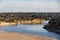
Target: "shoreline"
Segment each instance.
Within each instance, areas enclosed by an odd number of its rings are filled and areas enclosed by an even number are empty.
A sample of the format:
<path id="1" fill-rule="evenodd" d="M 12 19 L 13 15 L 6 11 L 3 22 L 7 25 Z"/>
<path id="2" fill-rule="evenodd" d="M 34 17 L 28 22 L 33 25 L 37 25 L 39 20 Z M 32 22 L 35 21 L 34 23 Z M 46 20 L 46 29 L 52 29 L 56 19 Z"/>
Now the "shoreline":
<path id="1" fill-rule="evenodd" d="M 0 40 L 55 40 L 57 39 L 46 37 L 47 36 L 35 35 L 30 34 L 22 33 L 10 32 L 0 32 Z"/>
<path id="2" fill-rule="evenodd" d="M 25 24 L 40 24 L 44 23 L 45 20 L 41 20 L 43 19 L 39 20 L 41 19 L 35 19 L 31 21 L 31 20 L 26 21 L 28 20 L 23 21 L 22 19 L 22 21 L 18 21 L 10 22 L 3 22 L 5 21 L 1 22 L 0 21 L 0 26 L 8 26 L 12 25 L 12 26 L 16 25 Z"/>

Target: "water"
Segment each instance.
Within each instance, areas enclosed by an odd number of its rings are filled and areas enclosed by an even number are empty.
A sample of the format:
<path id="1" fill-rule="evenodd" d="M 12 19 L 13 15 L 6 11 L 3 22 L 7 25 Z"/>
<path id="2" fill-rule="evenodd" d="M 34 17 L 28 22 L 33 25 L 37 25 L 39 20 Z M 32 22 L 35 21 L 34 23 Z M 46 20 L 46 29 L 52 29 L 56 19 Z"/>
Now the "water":
<path id="1" fill-rule="evenodd" d="M 24 33 L 35 34 L 45 36 L 58 39 L 59 40 L 60 39 L 60 35 L 56 34 L 57 33 L 50 32 L 44 29 L 43 30 L 44 24 L 45 26 L 48 22 L 49 21 L 45 21 L 43 24 L 33 25 L 21 25 L 11 26 L 7 27 L 9 26 L 4 27 L 0 27 L 0 31 L 4 31 L 11 32 L 20 32 Z"/>

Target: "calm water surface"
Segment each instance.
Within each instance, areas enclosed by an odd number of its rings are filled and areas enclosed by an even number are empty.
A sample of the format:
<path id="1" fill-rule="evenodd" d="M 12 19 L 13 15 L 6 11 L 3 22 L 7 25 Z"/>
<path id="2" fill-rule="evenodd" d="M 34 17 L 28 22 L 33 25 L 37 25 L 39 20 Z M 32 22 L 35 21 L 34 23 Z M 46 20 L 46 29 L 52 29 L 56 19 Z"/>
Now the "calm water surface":
<path id="1" fill-rule="evenodd" d="M 21 25 L 11 26 L 7 27 L 9 26 L 4 27 L 0 27 L 0 31 L 4 31 L 11 32 L 20 32 L 24 33 L 35 34 L 39 35 L 46 36 L 58 39 L 59 40 L 60 39 L 60 35 L 56 34 L 57 33 L 50 32 L 44 29 L 43 30 L 44 24 L 45 26 L 48 22 L 49 21 L 45 21 L 43 24 L 33 25 Z"/>

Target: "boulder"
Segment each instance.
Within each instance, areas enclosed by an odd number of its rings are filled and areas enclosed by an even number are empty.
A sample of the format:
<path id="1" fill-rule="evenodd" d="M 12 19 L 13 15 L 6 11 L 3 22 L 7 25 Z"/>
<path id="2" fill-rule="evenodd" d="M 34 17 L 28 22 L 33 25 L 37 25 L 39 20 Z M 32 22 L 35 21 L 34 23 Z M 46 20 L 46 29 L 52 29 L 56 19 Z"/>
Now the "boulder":
<path id="1" fill-rule="evenodd" d="M 46 26 L 42 28 L 46 29 L 51 32 L 60 33 L 60 18 L 53 18 L 50 20 L 49 21 L 47 25 L 44 25 Z"/>

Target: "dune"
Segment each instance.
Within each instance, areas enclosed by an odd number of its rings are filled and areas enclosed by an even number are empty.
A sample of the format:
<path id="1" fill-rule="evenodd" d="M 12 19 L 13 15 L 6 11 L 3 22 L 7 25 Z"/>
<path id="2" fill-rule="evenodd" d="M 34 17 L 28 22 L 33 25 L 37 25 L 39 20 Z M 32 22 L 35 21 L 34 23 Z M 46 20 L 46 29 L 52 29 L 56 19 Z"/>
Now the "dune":
<path id="1" fill-rule="evenodd" d="M 9 32 L 0 32 L 0 40 L 55 40 L 57 39 L 46 37 L 38 35 L 34 35 L 30 34 L 21 33 Z"/>

